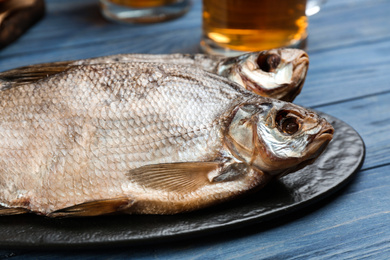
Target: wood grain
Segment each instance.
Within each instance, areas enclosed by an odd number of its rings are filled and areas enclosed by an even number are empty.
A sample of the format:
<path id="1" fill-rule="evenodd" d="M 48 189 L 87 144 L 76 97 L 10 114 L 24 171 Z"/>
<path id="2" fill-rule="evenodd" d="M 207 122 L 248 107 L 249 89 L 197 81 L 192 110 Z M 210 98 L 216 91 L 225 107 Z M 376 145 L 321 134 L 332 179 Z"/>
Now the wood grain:
<path id="1" fill-rule="evenodd" d="M 0 257 L 14 257 L 11 259 L 50 259 L 54 258 L 69 259 L 212 259 L 389 259 L 390 255 L 390 113 L 390 9 L 390 0 L 328 0 L 319 13 L 310 17 L 309 42 L 308 47 L 311 63 L 305 86 L 296 103 L 317 109 L 341 119 L 355 128 L 364 139 L 367 149 L 366 159 L 362 169 L 350 184 L 330 198 L 309 208 L 288 216 L 262 224 L 198 239 L 181 241 L 173 244 L 149 245 L 142 247 L 127 247 L 109 250 L 51 251 L 0 250 Z M 147 53 L 197 52 L 201 31 L 201 0 L 195 0 L 192 10 L 182 18 L 164 23 L 149 25 L 119 25 L 105 21 L 99 13 L 96 0 L 77 1 L 47 0 L 47 16 L 14 44 L 0 51 L 0 71 L 24 65 L 61 60 L 77 59 L 111 54 L 136 52 Z"/>

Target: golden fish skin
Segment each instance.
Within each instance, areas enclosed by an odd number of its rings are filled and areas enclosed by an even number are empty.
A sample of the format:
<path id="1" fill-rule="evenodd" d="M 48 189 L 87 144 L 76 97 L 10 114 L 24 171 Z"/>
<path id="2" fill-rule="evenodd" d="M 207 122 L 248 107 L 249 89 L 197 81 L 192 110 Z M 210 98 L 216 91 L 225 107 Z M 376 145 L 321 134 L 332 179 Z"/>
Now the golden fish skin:
<path id="1" fill-rule="evenodd" d="M 271 132 L 283 132 L 284 124 L 279 111 L 295 110 L 294 114 L 301 112 L 306 115 L 303 108 L 279 101 L 259 97 L 244 90 L 229 80 L 193 67 L 164 64 L 140 63 L 112 63 L 80 66 L 58 68 L 56 74 L 46 77 L 42 70 L 28 70 L 18 78 L 0 73 L 1 84 L 0 99 L 0 206 L 0 214 L 12 214 L 28 212 L 51 216 L 91 216 L 119 212 L 126 213 L 169 214 L 192 210 L 215 204 L 243 193 L 260 188 L 277 175 L 284 174 L 317 155 L 331 138 L 330 126 L 321 120 L 310 122 L 308 140 L 313 140 L 306 144 L 298 158 L 282 158 L 277 154 L 273 157 L 256 150 L 260 144 L 266 150 L 267 142 L 254 143 L 257 132 L 255 125 L 264 126 L 262 120 L 276 113 L 280 116 L 266 125 L 272 125 Z M 305 138 L 306 131 L 295 132 L 297 138 Z M 305 115 L 296 123 L 305 126 Z M 248 137 L 248 143 L 236 145 Z M 285 136 L 290 142 L 294 140 L 293 136 Z M 284 167 L 283 161 L 289 161 L 288 168 Z"/>
<path id="2" fill-rule="evenodd" d="M 286 49 L 276 49 L 245 54 L 235 57 L 224 57 L 212 55 L 198 54 L 123 54 L 107 56 L 81 60 L 41 64 L 30 66 L 29 69 L 34 68 L 38 68 L 45 71 L 50 71 L 57 66 L 63 67 L 68 66 L 98 64 L 109 63 L 144 62 L 173 64 L 197 67 L 202 69 L 227 78 L 237 83 L 246 89 L 258 95 L 277 99 L 292 102 L 302 89 L 307 73 L 309 62 L 308 54 L 301 50 L 284 48 Z M 19 69 L 6 72 L 10 75 L 14 74 L 18 75 Z M 24 70 L 28 68 L 21 68 Z"/>

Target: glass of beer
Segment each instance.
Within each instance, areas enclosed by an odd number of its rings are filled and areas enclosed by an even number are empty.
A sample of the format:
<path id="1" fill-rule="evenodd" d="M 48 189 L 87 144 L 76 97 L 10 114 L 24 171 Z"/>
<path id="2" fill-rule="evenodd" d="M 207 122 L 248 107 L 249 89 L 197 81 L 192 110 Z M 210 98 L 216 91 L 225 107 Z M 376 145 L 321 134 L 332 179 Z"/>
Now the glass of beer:
<path id="1" fill-rule="evenodd" d="M 242 52 L 246 52 L 257 51 L 281 47 L 296 47 L 300 48 L 304 47 L 307 36 L 308 19 L 305 13 L 307 0 L 203 0 L 203 31 L 201 43 L 201 47 L 204 52 L 212 54 L 219 54 L 227 56 L 240 54 Z"/>
<path id="2" fill-rule="evenodd" d="M 137 23 L 149 23 L 165 21 L 176 18 L 185 14 L 189 9 L 191 5 L 191 0 L 100 0 L 100 4 L 102 13 L 107 19 L 120 22 Z"/>

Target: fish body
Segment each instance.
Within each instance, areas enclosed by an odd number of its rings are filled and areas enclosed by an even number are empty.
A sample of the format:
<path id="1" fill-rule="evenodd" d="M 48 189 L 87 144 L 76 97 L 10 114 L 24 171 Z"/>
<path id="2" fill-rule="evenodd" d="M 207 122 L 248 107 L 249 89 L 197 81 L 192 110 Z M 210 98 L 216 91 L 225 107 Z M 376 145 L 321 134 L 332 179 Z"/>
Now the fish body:
<path id="1" fill-rule="evenodd" d="M 90 216 L 114 213 L 170 214 L 200 209 L 260 188 L 272 179 L 280 177 L 301 167 L 315 159 L 324 149 L 332 137 L 333 129 L 326 121 L 314 113 L 293 104 L 257 96 L 227 79 L 194 67 L 156 63 L 127 63 L 94 64 L 62 67 L 63 71 L 43 77 L 42 71 L 21 73 L 20 78 L 0 77 L 0 206 L 0 215 L 30 212 L 53 217 L 66 216 Z"/>
<path id="2" fill-rule="evenodd" d="M 224 57 L 212 55 L 198 54 L 123 54 L 100 57 L 82 60 L 50 63 L 31 66 L 28 69 L 38 68 L 47 72 L 58 66 L 62 67 L 67 66 L 99 64 L 110 63 L 144 62 L 157 63 L 164 63 L 197 67 L 229 79 L 237 83 L 244 88 L 258 95 L 277 99 L 292 102 L 302 89 L 307 73 L 309 62 L 308 56 L 304 51 L 296 49 L 275 49 L 265 51 L 249 53 L 234 57 Z M 20 70 L 16 69 L 8 72 L 9 76 L 18 75 Z M 27 68 L 21 68 L 23 71 Z"/>

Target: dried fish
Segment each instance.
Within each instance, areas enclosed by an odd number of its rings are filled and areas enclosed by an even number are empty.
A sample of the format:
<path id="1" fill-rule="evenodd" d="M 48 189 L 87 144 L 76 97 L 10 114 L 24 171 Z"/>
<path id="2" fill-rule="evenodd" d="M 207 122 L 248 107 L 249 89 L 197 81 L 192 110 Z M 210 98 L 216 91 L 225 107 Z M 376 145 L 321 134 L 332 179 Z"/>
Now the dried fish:
<path id="1" fill-rule="evenodd" d="M 308 55 L 304 51 L 296 49 L 276 49 L 272 50 L 244 54 L 236 57 L 223 58 L 225 57 L 200 54 L 162 54 L 158 55 L 146 54 L 122 54 L 95 58 L 82 60 L 39 64 L 27 68 L 34 70 L 38 69 L 44 72 L 56 72 L 55 68 L 67 66 L 95 64 L 104 63 L 143 62 L 175 64 L 180 65 L 195 66 L 205 70 L 225 77 L 243 86 L 244 88 L 262 96 L 292 102 L 301 91 L 306 77 L 309 63 Z M 24 68 L 12 70 L 7 72 L 8 75 L 18 77 L 19 71 L 27 69 Z"/>
<path id="2" fill-rule="evenodd" d="M 170 64 L 127 62 L 56 67 L 48 72 L 35 66 L 19 70 L 18 77 L 5 73 L 0 74 L 0 215 L 31 212 L 52 217 L 92 216 L 113 213 L 170 214 L 194 210 L 215 204 L 261 188 L 271 180 L 292 172 L 313 161 L 325 148 L 333 134 L 332 126 L 314 112 L 290 103 L 258 96 L 244 89 L 237 84 L 225 78 L 195 67 Z"/>

